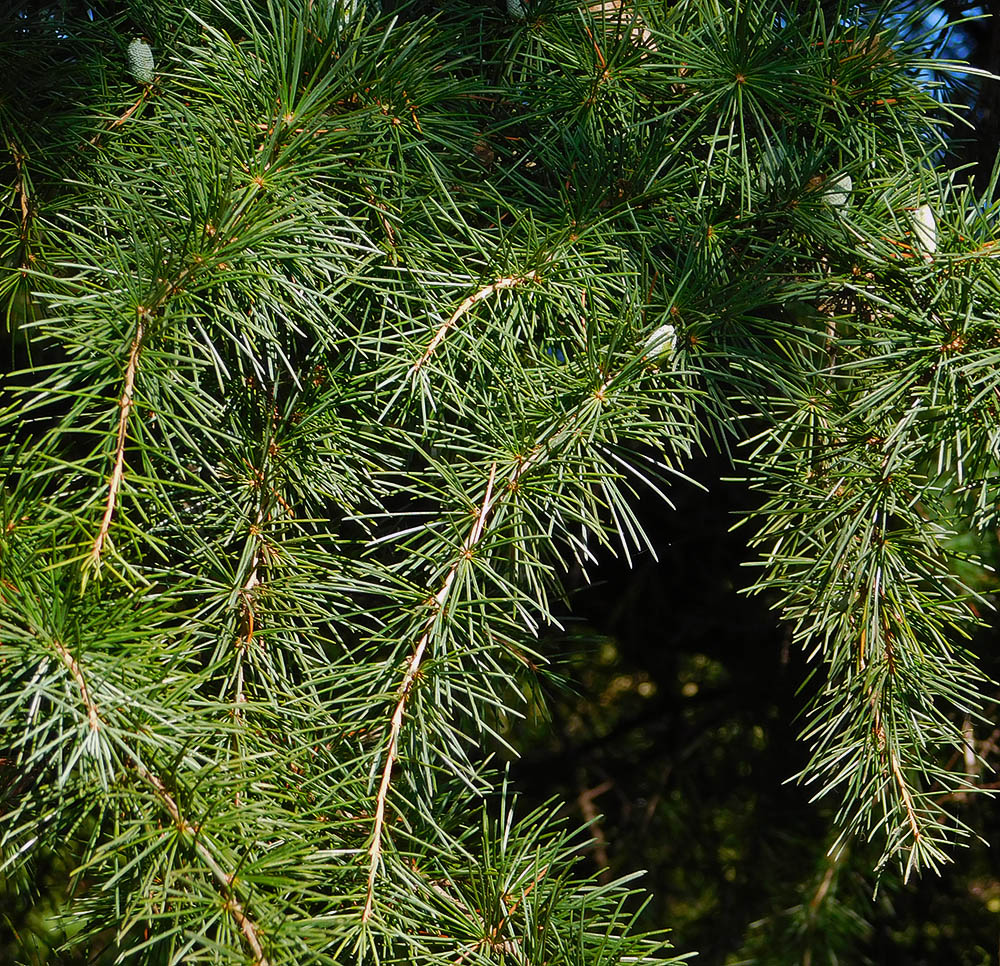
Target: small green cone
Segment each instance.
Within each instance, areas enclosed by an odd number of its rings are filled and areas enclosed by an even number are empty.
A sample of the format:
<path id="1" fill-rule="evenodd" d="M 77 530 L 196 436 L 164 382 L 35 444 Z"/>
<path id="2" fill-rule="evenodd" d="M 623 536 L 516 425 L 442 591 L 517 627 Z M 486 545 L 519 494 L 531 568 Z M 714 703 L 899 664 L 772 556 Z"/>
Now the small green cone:
<path id="1" fill-rule="evenodd" d="M 130 72 L 137 82 L 143 85 L 151 85 L 154 79 L 154 61 L 152 48 L 140 38 L 134 38 L 128 46 L 127 51 Z"/>

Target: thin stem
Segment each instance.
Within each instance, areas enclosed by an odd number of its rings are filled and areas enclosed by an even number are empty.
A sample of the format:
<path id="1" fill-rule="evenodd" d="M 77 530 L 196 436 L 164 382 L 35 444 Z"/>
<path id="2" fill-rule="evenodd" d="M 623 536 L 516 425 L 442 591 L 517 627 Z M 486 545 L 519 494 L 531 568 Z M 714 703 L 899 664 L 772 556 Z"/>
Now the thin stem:
<path id="1" fill-rule="evenodd" d="M 260 575 L 263 541 L 261 529 L 265 520 L 271 519 L 265 505 L 265 498 L 261 496 L 253 523 L 250 528 L 250 535 L 254 542 L 249 573 L 240 591 L 240 596 L 245 624 L 245 633 L 237 637 L 235 642 L 236 654 L 236 662 L 233 719 L 241 724 L 245 724 L 242 704 L 246 703 L 243 660 L 244 654 L 253 644 L 256 620 L 253 592 L 261 583 Z M 254 478 L 263 493 L 265 480 L 264 471 L 254 469 Z M 238 789 L 234 796 L 234 802 L 237 807 L 241 804 L 241 795 Z M 291 512 L 282 498 L 274 490 L 274 496 Z M 268 450 L 273 443 L 273 437 L 269 442 Z M 238 740 L 238 736 L 234 736 L 234 741 Z"/>
<path id="2" fill-rule="evenodd" d="M 841 849 L 834 855 L 828 858 L 827 866 L 823 876 L 808 906 L 810 918 L 815 918 L 818 910 L 824 901 L 833 884 L 835 875 L 846 853 L 846 849 Z"/>
<path id="3" fill-rule="evenodd" d="M 122 114 L 107 124 L 106 129 L 110 131 L 124 124 L 139 108 L 149 95 L 151 88 L 147 85 L 143 90 L 138 99 Z M 103 130 L 98 132 L 89 139 L 89 143 L 94 146 L 97 146 L 105 131 Z"/>
<path id="4" fill-rule="evenodd" d="M 416 361 L 411 368 L 411 375 L 416 373 L 427 362 L 438 346 L 444 339 L 448 331 L 478 302 L 500 290 L 513 288 L 526 282 L 536 280 L 538 274 L 534 271 L 530 271 L 524 275 L 504 277 L 488 285 L 469 296 L 462 302 L 447 321 L 440 326 L 421 358 Z"/>
<path id="5" fill-rule="evenodd" d="M 136 767 L 139 776 L 151 786 L 171 817 L 176 826 L 192 838 L 194 849 L 212 874 L 225 901 L 224 905 L 239 928 L 254 957 L 254 966 L 271 966 L 264 952 L 257 926 L 249 917 L 236 895 L 233 887 L 235 875 L 227 874 L 198 835 L 198 829 L 184 820 L 176 801 L 160 779 L 137 762 Z"/>
<path id="6" fill-rule="evenodd" d="M 26 245 L 30 212 L 26 177 L 23 168 L 25 156 L 18 147 L 8 141 L 8 149 L 12 155 L 15 167 L 17 183 L 16 192 L 19 198 L 21 217 L 21 243 Z"/>
<path id="7" fill-rule="evenodd" d="M 145 323 L 153 319 L 169 298 L 182 290 L 182 286 L 194 276 L 196 270 L 190 265 L 183 268 L 172 282 L 162 284 L 158 294 L 149 304 L 136 306 L 138 320 L 126 367 L 122 395 L 119 401 L 119 415 L 112 469 L 104 514 L 87 561 L 88 567 L 99 568 L 103 550 L 107 541 L 124 473 L 124 454 L 127 436 L 128 421 L 133 402 L 135 380 L 139 358 L 146 332 Z M 234 223 L 243 215 L 242 211 L 235 216 Z"/>
<path id="8" fill-rule="evenodd" d="M 245 634 L 237 638 L 237 650 L 247 649 L 252 645 L 255 631 L 255 613 L 253 597 L 254 590 L 260 583 L 260 567 L 262 548 L 262 540 L 260 529 L 265 517 L 263 501 L 258 509 L 255 521 L 251 528 L 254 543 L 249 574 L 240 591 L 245 617 Z M 238 655 L 238 662 L 235 701 L 235 717 L 242 718 L 241 706 L 244 701 L 242 660 Z"/>
<path id="9" fill-rule="evenodd" d="M 398 742 L 407 702 L 431 636 L 435 622 L 442 608 L 463 561 L 470 558 L 473 550 L 484 534 L 488 518 L 503 495 L 515 492 L 521 477 L 549 454 L 547 444 L 571 426 L 587 404 L 585 403 L 572 412 L 562 425 L 537 442 L 527 457 L 519 460 L 510 474 L 506 487 L 495 488 L 496 462 L 491 465 L 483 502 L 459 555 L 450 568 L 440 588 L 433 598 L 433 611 L 426 623 L 414 650 L 399 688 L 391 720 L 386 760 L 383 769 L 376 799 L 375 818 L 371 844 L 369 848 L 369 864 L 365 906 L 362 913 L 362 921 L 367 922 L 373 913 L 375 882 L 382 851 L 386 804 L 392 776 L 393 765 L 398 753 Z M 602 401 L 615 376 L 605 376 L 599 389 L 595 390 L 594 397 Z"/>
<path id="10" fill-rule="evenodd" d="M 599 869 L 598 878 L 602 883 L 610 881 L 610 861 L 607 847 L 608 841 L 599 820 L 599 813 L 594 804 L 594 800 L 608 791 L 614 786 L 614 782 L 609 779 L 592 788 L 583 790 L 578 794 L 577 801 L 581 814 L 594 841 L 593 853 L 595 862 Z"/>
<path id="11" fill-rule="evenodd" d="M 901 794 L 908 819 L 915 842 L 919 842 L 922 837 L 918 824 L 911 792 L 902 773 L 898 758 L 894 752 L 890 751 L 889 755 L 890 765 Z"/>
<path id="12" fill-rule="evenodd" d="M 372 841 L 369 850 L 369 866 L 365 905 L 361 920 L 366 923 L 372 916 L 376 878 L 381 855 L 386 805 L 406 705 L 428 644 L 436 618 L 447 597 L 462 562 L 467 559 L 484 533 L 486 518 L 494 503 L 493 495 L 496 467 L 495 462 L 491 467 L 484 500 L 469 534 L 463 544 L 462 551 L 450 568 L 442 585 L 434 598 L 434 607 L 407 665 L 406 671 L 397 693 L 397 699 L 391 720 L 389 743 L 376 800 L 375 819 Z"/>
<path id="13" fill-rule="evenodd" d="M 93 699 L 79 664 L 66 647 L 59 640 L 54 640 L 53 645 L 74 679 L 80 692 L 82 700 L 87 711 L 90 730 L 95 731 L 99 730 L 101 722 L 97 706 Z"/>
<path id="14" fill-rule="evenodd" d="M 871 695 L 869 699 L 875 716 L 874 727 L 876 736 L 888 759 L 891 771 L 900 793 L 915 843 L 922 839 L 911 792 L 906 782 L 900 766 L 898 756 L 890 746 L 881 719 L 881 714 L 876 702 L 875 695 Z"/>
<path id="15" fill-rule="evenodd" d="M 141 779 L 151 786 L 168 813 L 176 827 L 192 838 L 194 849 L 211 873 L 217 884 L 224 900 L 224 906 L 240 930 L 254 957 L 254 966 L 270 966 L 262 945 L 257 925 L 250 919 L 235 893 L 234 886 L 235 875 L 227 874 L 198 835 L 198 830 L 184 819 L 177 803 L 161 779 L 136 760 L 135 767 Z M 99 709 L 91 693 L 80 665 L 66 647 L 57 639 L 54 643 L 56 651 L 76 682 L 87 711 L 90 728 L 96 731 L 102 726 Z"/>
<path id="16" fill-rule="evenodd" d="M 133 401 L 135 380 L 139 356 L 145 331 L 143 321 L 146 316 L 146 310 L 139 306 L 139 317 L 126 368 L 122 395 L 119 402 L 119 414 L 113 462 L 113 467 L 103 517 L 88 559 L 88 565 L 97 569 L 100 564 L 101 555 L 107 540 L 115 510 L 124 472 L 124 457 L 129 416 Z"/>
<path id="17" fill-rule="evenodd" d="M 539 870 L 533 879 L 513 902 L 509 909 L 506 908 L 507 896 L 500 897 L 500 905 L 503 912 L 495 926 L 491 928 L 487 925 L 482 912 L 477 910 L 478 918 L 482 927 L 484 935 L 472 945 L 462 951 L 451 966 L 461 966 L 471 956 L 486 947 L 495 952 L 507 953 L 516 951 L 516 939 L 504 941 L 500 936 L 504 928 L 513 917 L 522 901 L 526 900 L 535 887 L 548 872 L 550 866 L 546 865 Z M 465 904 L 451 897 L 445 891 L 444 895 L 463 908 Z"/>

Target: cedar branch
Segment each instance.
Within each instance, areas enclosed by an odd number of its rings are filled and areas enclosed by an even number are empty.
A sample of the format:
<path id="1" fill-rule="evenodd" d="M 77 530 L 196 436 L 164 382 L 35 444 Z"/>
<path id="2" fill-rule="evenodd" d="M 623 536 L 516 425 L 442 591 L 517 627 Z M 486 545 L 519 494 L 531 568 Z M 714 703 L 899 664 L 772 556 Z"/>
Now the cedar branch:
<path id="1" fill-rule="evenodd" d="M 254 966 L 270 966 L 262 945 L 257 926 L 248 916 L 235 894 L 233 886 L 235 876 L 226 873 L 198 835 L 198 830 L 184 819 L 174 798 L 161 780 L 138 762 L 136 768 L 140 777 L 152 787 L 163 804 L 177 827 L 192 838 L 194 849 L 212 874 L 224 899 L 224 905 L 239 928 L 254 957 Z"/>
<path id="2" fill-rule="evenodd" d="M 235 893 L 234 886 L 235 876 L 227 874 L 198 835 L 198 830 L 184 819 L 176 801 L 160 778 L 136 761 L 135 766 L 140 778 L 151 786 L 173 821 L 174 825 L 192 838 L 194 849 L 211 873 L 224 900 L 224 906 L 240 930 L 254 957 L 254 966 L 271 966 L 265 955 L 256 923 L 250 919 Z M 100 714 L 79 664 L 63 643 L 56 639 L 54 646 L 61 659 L 71 674 L 78 687 L 87 712 L 91 730 L 98 730 L 101 725 Z"/>
<path id="3" fill-rule="evenodd" d="M 459 555 L 450 568 L 441 587 L 433 599 L 434 609 L 408 662 L 406 671 L 397 693 L 397 698 L 390 724 L 389 742 L 376 800 L 375 818 L 371 845 L 369 849 L 369 864 L 365 906 L 362 913 L 362 921 L 367 922 L 373 913 L 375 882 L 381 856 L 387 798 L 392 776 L 393 765 L 398 753 L 398 742 L 407 702 L 427 647 L 436 617 L 445 601 L 463 560 L 467 559 L 484 534 L 487 520 L 495 505 L 504 494 L 513 492 L 522 476 L 545 458 L 547 451 L 544 441 L 534 446 L 530 455 L 517 462 L 504 489 L 495 489 L 496 463 L 491 465 L 483 503 Z M 594 397 L 604 401 L 606 391 L 614 380 L 614 375 L 605 376 L 599 389 L 595 390 Z M 567 419 L 561 430 L 572 423 L 585 403 Z M 558 437 L 559 431 L 550 434 L 549 439 Z"/>
<path id="4" fill-rule="evenodd" d="M 889 755 L 890 765 L 901 795 L 915 842 L 919 842 L 922 837 L 918 824 L 911 792 L 902 773 L 897 755 L 890 751 Z"/>
<path id="5" fill-rule="evenodd" d="M 119 414 L 113 466 L 103 517 L 88 559 L 88 564 L 96 568 L 100 566 L 100 558 L 107 540 L 115 510 L 124 472 L 124 457 L 129 416 L 133 401 L 135 379 L 139 356 L 145 331 L 143 321 L 146 316 L 146 309 L 139 307 L 139 317 L 126 368 L 122 395 L 119 402 Z"/>
<path id="6" fill-rule="evenodd" d="M 28 197 L 27 182 L 23 167 L 25 156 L 20 149 L 12 144 L 8 144 L 8 148 L 12 154 L 16 172 L 17 182 L 16 191 L 19 197 L 21 216 L 21 239 L 23 243 L 27 240 L 28 226 L 30 213 Z"/>
<path id="7" fill-rule="evenodd" d="M 914 805 L 912 794 L 903 774 L 899 761 L 898 756 L 889 744 L 881 718 L 881 714 L 876 701 L 876 697 L 873 693 L 869 698 L 874 714 L 874 729 L 879 745 L 884 751 L 889 763 L 891 772 L 899 790 L 907 817 L 915 843 L 919 843 L 922 837 Z"/>
<path id="8" fill-rule="evenodd" d="M 149 95 L 150 87 L 146 86 L 143 90 L 138 99 L 122 114 L 108 123 L 105 130 L 113 130 L 122 125 L 136 112 Z M 93 146 L 98 145 L 105 131 L 99 131 L 90 138 L 88 143 Z"/>
<path id="9" fill-rule="evenodd" d="M 99 730 L 101 722 L 97 706 L 93 699 L 86 681 L 78 662 L 62 642 L 55 640 L 53 644 L 62 661 L 70 672 L 76 683 L 88 715 L 89 726 L 92 731 Z"/>
<path id="10" fill-rule="evenodd" d="M 107 540 L 115 510 L 124 472 L 124 455 L 127 436 L 128 421 L 133 402 L 135 381 L 139 358 L 146 332 L 145 323 L 153 318 L 170 296 L 179 292 L 194 273 L 193 266 L 188 266 L 183 269 L 171 284 L 164 283 L 160 292 L 150 304 L 136 306 L 138 319 L 125 372 L 122 394 L 119 401 L 119 414 L 112 470 L 103 518 L 88 558 L 88 565 L 97 569 Z"/>
<path id="11" fill-rule="evenodd" d="M 577 803 L 582 816 L 593 839 L 594 859 L 600 870 L 599 879 L 602 883 L 610 881 L 610 861 L 607 847 L 608 841 L 599 820 L 599 813 L 594 804 L 595 799 L 611 789 L 614 785 L 613 780 L 607 780 L 592 788 L 581 790 L 577 798 Z"/>
<path id="12" fill-rule="evenodd" d="M 419 371 L 428 360 L 443 340 L 450 329 L 478 302 L 501 290 L 514 288 L 528 281 L 533 281 L 537 279 L 537 273 L 533 270 L 523 275 L 504 277 L 488 285 L 469 296 L 462 302 L 447 321 L 440 326 L 421 358 L 416 361 L 411 368 L 411 375 Z"/>
<path id="13" fill-rule="evenodd" d="M 369 850 L 369 864 L 366 900 L 361 920 L 367 923 L 373 912 L 375 884 L 381 854 L 386 805 L 392 774 L 393 765 L 398 753 L 398 742 L 407 702 L 428 644 L 435 619 L 445 601 L 463 560 L 467 558 L 484 533 L 487 516 L 494 504 L 493 490 L 496 468 L 495 462 L 491 467 L 484 500 L 469 534 L 463 544 L 462 551 L 450 568 L 440 589 L 434 597 L 434 611 L 428 620 L 407 665 L 405 674 L 397 692 L 397 699 L 391 720 L 389 742 L 376 800 L 375 821 L 372 840 Z"/>
<path id="14" fill-rule="evenodd" d="M 546 865 L 539 870 L 533 879 L 507 909 L 505 904 L 509 901 L 509 896 L 505 895 L 500 898 L 500 905 L 503 913 L 494 927 L 488 927 L 481 912 L 477 910 L 484 934 L 478 941 L 464 949 L 451 966 L 461 966 L 471 956 L 488 946 L 491 950 L 504 953 L 516 951 L 516 940 L 502 940 L 501 935 L 504 928 L 513 917 L 522 901 L 526 900 L 535 887 L 548 872 L 550 866 Z M 464 907 L 460 900 L 452 900 L 458 904 Z M 447 898 L 452 898 L 444 893 Z"/>

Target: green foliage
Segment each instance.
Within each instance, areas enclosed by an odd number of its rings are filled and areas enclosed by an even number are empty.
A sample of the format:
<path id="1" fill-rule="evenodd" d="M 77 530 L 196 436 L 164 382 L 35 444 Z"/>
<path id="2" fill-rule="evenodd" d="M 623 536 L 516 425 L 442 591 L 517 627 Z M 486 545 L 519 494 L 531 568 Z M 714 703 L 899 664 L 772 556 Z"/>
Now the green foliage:
<path id="1" fill-rule="evenodd" d="M 995 526 L 997 441 L 995 209 L 937 170 L 942 110 L 920 75 L 925 53 L 887 12 L 688 0 L 666 7 L 532 3 L 520 17 L 473 4 L 429 13 L 293 1 L 221 0 L 185 8 L 155 3 L 90 20 L 36 4 L 5 28 L 3 56 L 24 68 L 0 103 L 6 151 L 0 285 L 15 363 L 0 397 L 3 876 L 24 904 L 35 864 L 70 855 L 62 954 L 156 962 L 675 963 L 661 937 L 639 932 L 631 886 L 574 876 L 575 839 L 543 810 L 520 818 L 491 756 L 551 654 L 540 641 L 570 565 L 586 570 L 602 546 L 628 555 L 649 543 L 635 498 L 647 486 L 667 498 L 695 453 L 722 448 L 768 499 L 755 517 L 761 577 L 823 676 L 806 733 L 818 792 L 840 795 L 843 833 L 875 836 L 904 871 L 941 865 L 947 844 L 967 832 L 939 803 L 976 780 L 944 762 L 978 708 L 982 677 L 959 643 L 975 624 L 975 595 L 957 579 L 947 521 Z"/>

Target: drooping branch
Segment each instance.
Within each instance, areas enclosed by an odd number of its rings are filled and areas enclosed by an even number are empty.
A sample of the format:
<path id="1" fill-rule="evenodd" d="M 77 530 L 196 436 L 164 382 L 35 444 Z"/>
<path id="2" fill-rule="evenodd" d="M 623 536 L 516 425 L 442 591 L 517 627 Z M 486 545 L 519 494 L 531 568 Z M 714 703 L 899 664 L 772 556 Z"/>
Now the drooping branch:
<path id="1" fill-rule="evenodd" d="M 248 575 L 240 591 L 240 597 L 242 601 L 245 632 L 236 639 L 237 651 L 250 648 L 254 640 L 256 616 L 253 597 L 255 589 L 261 583 L 260 574 L 263 538 L 260 530 L 266 517 L 265 497 L 261 496 L 253 523 L 250 528 L 251 538 L 254 542 Z M 242 705 L 245 701 L 243 663 L 239 654 L 237 660 L 234 716 L 237 720 L 242 718 Z M 263 470 L 254 470 L 254 482 L 258 485 L 263 485 Z M 237 805 L 240 800 L 237 793 Z"/>
<path id="2" fill-rule="evenodd" d="M 224 906 L 240 930 L 253 955 L 254 966 L 271 966 L 264 951 L 257 925 L 248 915 L 234 892 L 235 874 L 227 874 L 198 835 L 198 830 L 184 819 L 174 798 L 161 780 L 138 762 L 136 768 L 139 775 L 153 790 L 170 815 L 176 827 L 192 838 L 194 849 L 211 873 L 224 900 Z"/>
<path id="3" fill-rule="evenodd" d="M 16 173 L 16 193 L 19 198 L 20 206 L 20 229 L 22 245 L 26 245 L 27 241 L 30 213 L 30 209 L 27 183 L 27 178 L 23 168 L 25 156 L 20 147 L 8 142 L 8 149 L 12 156 Z"/>
<path id="4" fill-rule="evenodd" d="M 893 779 L 897 786 L 915 844 L 919 844 L 922 838 L 921 832 L 911 790 L 903 774 L 899 759 L 886 734 L 877 700 L 877 696 L 872 692 L 869 696 L 869 700 L 874 716 L 873 727 L 879 748 L 883 750 L 888 761 Z M 861 660 L 862 668 L 866 665 L 866 660 L 862 652 Z M 862 644 L 865 639 L 862 635 Z"/>
<path id="5" fill-rule="evenodd" d="M 253 544 L 248 575 L 239 593 L 239 597 L 242 603 L 243 633 L 237 636 L 235 644 L 237 651 L 233 718 L 240 721 L 244 718 L 242 705 L 246 702 L 244 687 L 244 672 L 242 655 L 253 644 L 257 619 L 254 598 L 256 589 L 262 584 L 261 572 L 264 567 L 265 541 L 262 527 L 273 518 L 271 511 L 276 503 L 290 516 L 294 516 L 292 509 L 276 488 L 268 486 L 265 469 L 252 466 L 247 463 L 252 472 L 251 485 L 259 491 L 253 522 L 248 529 Z M 272 404 L 271 432 L 265 451 L 269 454 L 275 450 L 273 405 Z M 240 795 L 237 791 L 235 798 L 236 805 L 240 805 Z"/>
<path id="6" fill-rule="evenodd" d="M 889 757 L 891 768 L 902 798 L 913 837 L 915 842 L 920 842 L 922 835 L 917 820 L 912 793 L 902 773 L 898 757 L 895 752 L 889 751 Z"/>
<path id="7" fill-rule="evenodd" d="M 90 138 L 88 143 L 93 146 L 97 146 L 105 133 L 121 126 L 131 118 L 149 96 L 151 88 L 149 86 L 145 86 L 139 97 L 123 113 L 106 124 L 105 128 L 101 129 Z"/>
<path id="8" fill-rule="evenodd" d="M 166 787 L 162 780 L 136 760 L 135 767 L 140 778 L 152 788 L 176 827 L 191 838 L 194 850 L 212 875 L 224 901 L 224 906 L 239 929 L 253 955 L 254 966 L 271 966 L 264 952 L 257 924 L 249 917 L 237 896 L 234 887 L 235 875 L 227 873 L 198 835 L 198 830 L 184 819 L 176 800 Z M 53 643 L 57 653 L 74 679 L 87 712 L 90 728 L 95 731 L 100 729 L 102 723 L 99 708 L 88 685 L 79 663 L 62 643 L 56 639 Z"/>
<path id="9" fill-rule="evenodd" d="M 488 519 L 501 498 L 516 491 L 520 479 L 530 470 L 545 459 L 549 452 L 549 445 L 557 440 L 574 425 L 589 401 L 585 401 L 570 413 L 565 421 L 550 431 L 531 448 L 529 454 L 517 461 L 503 488 L 496 488 L 496 462 L 491 465 L 483 503 L 458 556 L 450 568 L 441 586 L 433 598 L 433 612 L 426 622 L 409 661 L 399 688 L 390 724 L 388 747 L 376 799 L 375 818 L 369 853 L 369 863 L 365 905 L 362 914 L 362 921 L 367 922 L 373 913 L 375 885 L 382 849 L 386 807 L 406 706 L 432 633 L 434 623 L 446 599 L 463 560 L 470 559 L 473 550 L 485 533 Z M 607 375 L 592 396 L 603 403 L 616 375 Z"/>
<path id="10" fill-rule="evenodd" d="M 78 688 L 88 716 L 89 726 L 92 731 L 99 730 L 101 724 L 98 707 L 94 701 L 79 664 L 70 652 L 60 640 L 54 640 L 53 644 L 62 661 L 70 672 Z"/>
<path id="11" fill-rule="evenodd" d="M 452 966 L 462 966 L 469 959 L 484 949 L 494 953 L 515 954 L 519 948 L 515 939 L 503 939 L 503 931 L 513 919 L 519 906 L 527 899 L 538 884 L 548 873 L 549 865 L 540 868 L 532 880 L 511 903 L 510 895 L 503 895 L 500 899 L 499 904 L 501 913 L 492 928 L 487 922 L 484 912 L 478 909 L 472 914 L 479 922 L 482 932 L 481 938 L 464 948 Z M 468 914 L 468 907 L 459 899 L 450 895 L 432 882 L 430 888 L 443 893 L 445 898 L 457 905 Z"/>
<path id="12" fill-rule="evenodd" d="M 532 270 L 523 275 L 504 277 L 488 285 L 469 296 L 461 303 L 448 320 L 440 326 L 423 354 L 413 365 L 410 371 L 412 375 L 421 369 L 444 339 L 450 329 L 478 302 L 501 290 L 514 288 L 527 282 L 536 280 L 538 274 Z"/>
<path id="13" fill-rule="evenodd" d="M 495 502 L 493 497 L 496 468 L 495 462 L 491 467 L 483 503 L 459 554 L 434 598 L 434 607 L 407 665 L 405 674 L 397 692 L 397 698 L 390 724 L 389 742 L 376 800 L 375 820 L 371 844 L 369 848 L 369 865 L 365 907 L 362 914 L 362 921 L 368 922 L 373 910 L 375 882 L 382 849 L 382 842 L 386 805 L 406 705 L 428 644 L 437 615 L 444 604 L 463 560 L 468 559 L 485 531 L 486 519 Z"/>
<path id="14" fill-rule="evenodd" d="M 879 746 L 884 750 L 894 780 L 898 788 L 915 844 L 919 843 L 922 837 L 913 800 L 912 793 L 903 775 L 898 756 L 890 743 L 882 722 L 881 714 L 877 704 L 875 695 L 871 695 L 870 700 L 875 717 L 874 728 Z"/>
<path id="15" fill-rule="evenodd" d="M 594 859 L 599 869 L 598 876 L 600 882 L 605 883 L 610 881 L 610 860 L 607 847 L 608 841 L 600 822 L 600 815 L 594 804 L 594 800 L 614 787 L 615 781 L 608 779 L 594 787 L 581 790 L 577 797 L 577 805 L 586 824 L 593 841 L 593 847 Z"/>
<path id="16" fill-rule="evenodd" d="M 115 446 L 112 457 L 113 463 L 103 517 L 87 560 L 88 568 L 98 569 L 111 527 L 124 474 L 124 462 L 129 416 L 133 405 L 134 389 L 140 354 L 147 331 L 147 324 L 153 320 L 171 296 L 183 291 L 184 286 L 196 275 L 196 266 L 205 266 L 206 260 L 202 257 L 193 264 L 185 266 L 172 281 L 161 280 L 157 294 L 146 304 L 136 306 L 137 322 L 124 375 L 122 394 L 119 400 L 119 413 Z M 257 187 L 253 186 L 250 198 L 256 193 Z M 241 211 L 235 221 L 244 216 L 245 211 Z"/>

